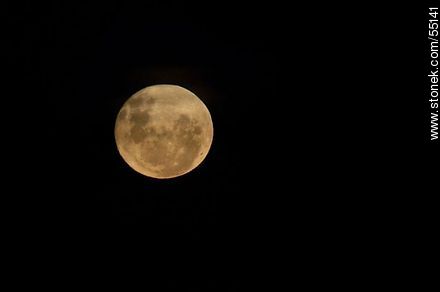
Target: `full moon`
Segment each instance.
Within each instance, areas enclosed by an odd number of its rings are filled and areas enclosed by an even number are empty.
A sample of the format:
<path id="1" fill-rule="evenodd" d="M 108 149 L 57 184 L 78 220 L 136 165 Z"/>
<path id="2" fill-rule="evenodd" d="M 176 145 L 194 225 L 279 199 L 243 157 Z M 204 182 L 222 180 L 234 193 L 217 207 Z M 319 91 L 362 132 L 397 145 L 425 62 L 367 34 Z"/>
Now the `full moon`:
<path id="1" fill-rule="evenodd" d="M 115 138 L 118 151 L 127 164 L 136 171 L 146 176 L 161 179 L 177 177 L 192 171 L 204 160 L 211 146 L 213 138 L 213 126 L 210 114 L 206 106 L 195 94 L 184 88 L 174 85 L 154 85 L 142 89 L 129 98 L 122 107 L 117 115 L 115 127 Z"/>

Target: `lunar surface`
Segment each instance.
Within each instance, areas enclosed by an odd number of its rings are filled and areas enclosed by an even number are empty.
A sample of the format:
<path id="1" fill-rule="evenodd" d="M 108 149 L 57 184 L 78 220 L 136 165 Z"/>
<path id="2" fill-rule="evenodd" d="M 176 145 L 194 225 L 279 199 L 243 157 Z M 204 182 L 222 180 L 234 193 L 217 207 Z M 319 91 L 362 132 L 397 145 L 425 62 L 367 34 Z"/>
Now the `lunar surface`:
<path id="1" fill-rule="evenodd" d="M 199 165 L 205 158 L 210 148 L 213 137 L 213 125 L 209 111 L 200 99 L 194 94 L 188 90 L 179 86 L 171 85 L 155 85 L 144 88 L 129 98 L 122 107 L 117 116 L 115 127 L 115 137 L 118 151 L 128 165 L 136 171 L 148 177 L 161 178 L 173 178 L 188 173 Z"/>

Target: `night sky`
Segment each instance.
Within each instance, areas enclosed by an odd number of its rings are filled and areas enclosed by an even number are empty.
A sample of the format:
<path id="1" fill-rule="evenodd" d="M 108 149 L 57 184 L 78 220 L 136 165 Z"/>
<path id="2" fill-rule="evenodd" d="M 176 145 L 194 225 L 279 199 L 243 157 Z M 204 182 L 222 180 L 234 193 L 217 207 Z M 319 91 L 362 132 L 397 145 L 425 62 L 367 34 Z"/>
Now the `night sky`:
<path id="1" fill-rule="evenodd" d="M 20 78 L 12 85 L 14 92 L 23 92 L 23 82 L 33 93 L 25 97 L 36 118 L 27 127 L 32 129 L 25 139 L 34 142 L 30 180 L 18 169 L 23 182 L 18 187 L 31 188 L 19 201 L 33 211 L 18 217 L 31 235 L 44 241 L 52 239 L 84 249 L 104 247 L 114 251 L 140 249 L 139 254 L 200 256 L 207 264 L 229 265 L 230 276 L 214 276 L 204 284 L 209 292 L 221 286 L 226 291 L 240 291 L 254 280 L 240 271 L 254 269 L 254 276 L 263 274 L 257 266 L 263 262 L 285 257 L 292 250 L 299 257 L 333 258 L 336 250 L 357 253 L 361 244 L 374 245 L 376 241 L 364 234 L 373 233 L 385 238 L 397 229 L 398 222 L 408 222 L 389 213 L 412 198 L 398 195 L 397 187 L 406 182 L 405 189 L 419 192 L 422 182 L 416 179 L 413 169 L 432 175 L 425 166 L 431 156 L 426 121 L 425 102 L 413 98 L 426 90 L 419 59 L 426 60 L 422 46 L 415 45 L 423 28 L 423 9 L 409 22 L 409 12 L 402 8 L 396 16 L 398 30 L 385 7 L 356 7 L 356 12 L 343 6 L 295 4 L 291 7 L 271 3 L 233 4 L 145 1 L 135 4 L 128 1 L 99 3 L 56 2 L 43 4 L 30 2 L 8 6 L 12 58 L 6 61 L 16 69 L 10 74 Z M 189 174 L 174 179 L 158 180 L 142 176 L 131 169 L 119 155 L 114 139 L 114 125 L 117 113 L 126 99 L 142 88 L 156 84 L 176 84 L 191 90 L 207 105 L 213 119 L 214 139 L 210 152 L 202 164 Z M 164 280 L 165 285 L 179 287 L 179 280 Z M 362 255 L 374 254 L 370 249 Z"/>

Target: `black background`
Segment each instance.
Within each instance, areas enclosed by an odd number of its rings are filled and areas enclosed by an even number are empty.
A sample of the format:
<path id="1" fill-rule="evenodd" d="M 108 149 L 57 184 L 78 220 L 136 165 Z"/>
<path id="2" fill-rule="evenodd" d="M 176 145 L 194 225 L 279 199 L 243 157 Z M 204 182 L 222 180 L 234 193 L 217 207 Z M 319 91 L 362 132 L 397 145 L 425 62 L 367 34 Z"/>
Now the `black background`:
<path id="1" fill-rule="evenodd" d="M 369 6 L 346 7 L 342 5 L 259 3 L 179 3 L 157 1 L 85 3 L 61 2 L 7 4 L 8 24 L 7 61 L 13 81 L 9 83 L 22 114 L 6 115 L 14 135 L 22 142 L 11 146 L 20 152 L 23 163 L 14 162 L 10 172 L 20 176 L 15 188 L 19 198 L 18 211 L 9 222 L 21 222 L 27 236 L 38 242 L 52 242 L 48 250 L 60 248 L 62 256 L 75 257 L 98 253 L 111 262 L 119 255 L 130 258 L 153 257 L 166 258 L 185 257 L 181 269 L 197 260 L 199 268 L 226 266 L 227 275 L 212 274 L 202 281 L 199 276 L 189 277 L 192 287 L 238 291 L 256 281 L 267 262 L 277 261 L 291 254 L 298 260 L 307 258 L 301 271 L 312 269 L 317 261 L 324 266 L 342 254 L 348 255 L 347 266 L 376 255 L 377 249 L 387 249 L 387 241 L 415 218 L 402 215 L 414 214 L 420 208 L 406 209 L 402 206 L 415 201 L 414 197 L 427 195 L 421 189 L 430 184 L 433 144 L 429 144 L 428 107 L 422 94 L 426 94 L 424 36 L 425 8 Z M 187 175 L 171 180 L 155 180 L 141 176 L 127 166 L 117 152 L 113 130 L 117 112 L 128 97 L 146 86 L 163 83 L 180 85 L 192 91 L 204 101 L 211 113 L 214 125 L 214 143 L 203 164 Z M 181 288 L 181 281 L 169 276 L 162 284 Z"/>

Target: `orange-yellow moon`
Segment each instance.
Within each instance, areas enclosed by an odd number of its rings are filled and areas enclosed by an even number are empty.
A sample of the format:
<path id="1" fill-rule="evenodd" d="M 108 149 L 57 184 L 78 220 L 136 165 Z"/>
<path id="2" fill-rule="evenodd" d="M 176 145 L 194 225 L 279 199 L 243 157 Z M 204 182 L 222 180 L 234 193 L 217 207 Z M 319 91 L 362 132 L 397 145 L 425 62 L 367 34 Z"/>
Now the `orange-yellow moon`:
<path id="1" fill-rule="evenodd" d="M 153 85 L 145 88 L 136 93 L 127 100 L 118 113 L 115 126 L 115 138 L 118 151 L 127 164 L 136 171 L 146 176 L 160 179 L 177 177 L 192 171 L 204 160 L 211 146 L 213 138 L 213 126 L 211 116 L 205 104 L 193 93 L 182 87 L 174 85 Z"/>

